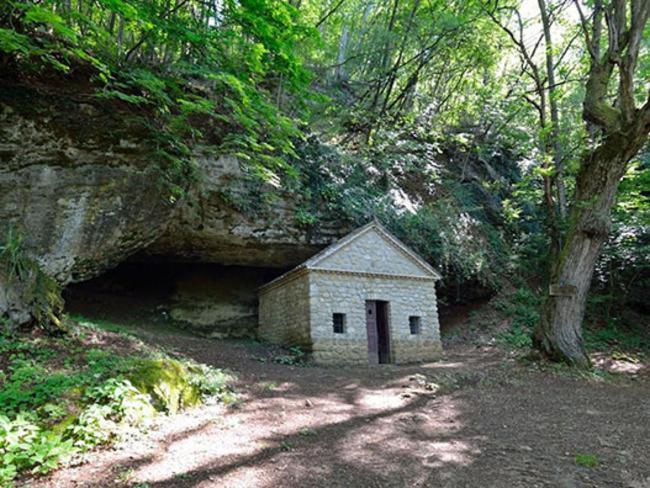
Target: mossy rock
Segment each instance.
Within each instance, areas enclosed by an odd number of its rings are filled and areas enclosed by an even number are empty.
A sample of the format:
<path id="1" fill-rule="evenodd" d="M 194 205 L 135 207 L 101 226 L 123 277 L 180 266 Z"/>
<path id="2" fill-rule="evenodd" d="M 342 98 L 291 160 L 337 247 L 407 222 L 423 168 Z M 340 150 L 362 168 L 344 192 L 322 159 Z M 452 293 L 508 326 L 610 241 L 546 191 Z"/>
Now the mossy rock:
<path id="1" fill-rule="evenodd" d="M 57 422 L 50 427 L 51 431 L 58 435 L 63 435 L 69 427 L 73 425 L 78 419 L 78 415 L 74 414 L 68 414 L 64 419 Z"/>
<path id="2" fill-rule="evenodd" d="M 140 362 L 133 371 L 129 373 L 128 378 L 136 389 L 142 393 L 150 396 L 156 410 L 172 413 L 201 403 L 202 396 L 199 387 L 190 383 L 191 376 L 187 367 L 178 361 L 171 359 L 147 359 Z"/>

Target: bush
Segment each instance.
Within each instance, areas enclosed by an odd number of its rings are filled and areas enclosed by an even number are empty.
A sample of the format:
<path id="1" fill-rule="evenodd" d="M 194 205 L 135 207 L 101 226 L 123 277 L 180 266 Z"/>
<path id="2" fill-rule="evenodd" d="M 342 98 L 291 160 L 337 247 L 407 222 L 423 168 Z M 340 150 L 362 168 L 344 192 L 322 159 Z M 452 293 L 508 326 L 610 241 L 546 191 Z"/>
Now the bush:
<path id="1" fill-rule="evenodd" d="M 53 333 L 59 333 L 66 330 L 61 319 L 64 305 L 59 284 L 42 270 L 38 263 L 29 257 L 25 245 L 24 237 L 12 227 L 8 228 L 0 240 L 0 283 L 7 288 L 7 293 L 11 301 L 15 302 L 14 306 L 27 312 L 26 317 L 21 317 L 18 324 L 16 317 L 12 317 L 8 310 L 0 310 L 0 325 L 3 330 L 13 329 L 21 325 L 34 325 Z"/>
<path id="2" fill-rule="evenodd" d="M 289 353 L 285 355 L 278 355 L 273 358 L 273 362 L 280 364 L 291 366 L 306 366 L 306 354 L 299 346 L 294 346 L 289 349 Z"/>
<path id="3" fill-rule="evenodd" d="M 42 428 L 37 423 L 37 418 L 23 412 L 12 419 L 0 414 L 0 484 L 9 484 L 19 472 L 29 470 L 33 473 L 45 473 L 57 467 L 59 463 L 72 456 L 75 451 L 71 438 L 64 440 L 62 435 Z"/>

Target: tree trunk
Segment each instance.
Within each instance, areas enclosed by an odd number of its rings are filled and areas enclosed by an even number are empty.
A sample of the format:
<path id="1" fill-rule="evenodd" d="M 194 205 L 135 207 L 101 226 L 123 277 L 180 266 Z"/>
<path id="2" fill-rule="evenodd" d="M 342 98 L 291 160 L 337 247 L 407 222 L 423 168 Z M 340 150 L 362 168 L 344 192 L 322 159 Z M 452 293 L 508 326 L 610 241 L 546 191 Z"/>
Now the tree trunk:
<path id="1" fill-rule="evenodd" d="M 614 204 L 618 185 L 625 172 L 628 162 L 642 146 L 648 133 L 620 131 L 611 135 L 596 149 L 585 157 L 576 181 L 576 196 L 569 223 L 569 228 L 559 257 L 553 267 L 548 294 L 542 309 L 540 322 L 534 334 L 534 345 L 551 359 L 565 362 L 580 367 L 590 367 L 590 361 L 585 351 L 581 332 L 587 296 L 596 263 L 611 226 L 611 210 Z"/>
<path id="2" fill-rule="evenodd" d="M 539 9 L 541 15 L 545 45 L 546 73 L 548 84 L 548 99 L 550 108 L 551 130 L 547 143 L 548 150 L 552 151 L 555 173 L 554 182 L 557 190 L 558 198 L 557 197 L 559 214 L 563 220 L 566 216 L 566 190 L 564 180 L 564 167 L 562 151 L 562 146 L 560 138 L 560 128 L 559 113 L 557 99 L 557 88 L 555 74 L 555 65 L 553 57 L 554 50 L 551 32 L 551 25 L 546 4 L 546 0 L 538 0 Z M 556 222 L 551 225 L 557 225 Z"/>
<path id="3" fill-rule="evenodd" d="M 338 49 L 337 64 L 335 72 L 335 77 L 336 81 L 340 81 L 346 79 L 347 75 L 345 65 L 346 56 L 349 37 L 349 27 L 346 23 L 343 27 Z"/>
<path id="4" fill-rule="evenodd" d="M 554 259 L 547 296 L 541 312 L 541 319 L 533 338 L 535 346 L 550 358 L 582 367 L 590 367 L 590 361 L 585 351 L 581 333 L 587 296 L 596 262 L 611 226 L 611 210 L 614 204 L 618 185 L 624 174 L 629 160 L 635 156 L 647 139 L 650 128 L 650 93 L 644 105 L 637 109 L 635 105 L 635 70 L 642 38 L 650 13 L 650 4 L 647 0 L 630 2 L 632 9 L 628 9 L 626 0 L 611 0 L 605 8 L 602 0 L 595 0 L 590 23 L 583 13 L 579 2 L 575 1 L 590 58 L 590 71 L 585 87 L 585 97 L 583 103 L 583 118 L 587 124 L 597 126 L 602 139 L 600 145 L 586 154 L 576 179 L 576 190 L 567 233 L 559 255 Z M 617 99 L 613 104 L 609 94 L 615 67 L 618 73 Z M 604 8 L 607 31 L 607 52 L 601 55 Z"/>

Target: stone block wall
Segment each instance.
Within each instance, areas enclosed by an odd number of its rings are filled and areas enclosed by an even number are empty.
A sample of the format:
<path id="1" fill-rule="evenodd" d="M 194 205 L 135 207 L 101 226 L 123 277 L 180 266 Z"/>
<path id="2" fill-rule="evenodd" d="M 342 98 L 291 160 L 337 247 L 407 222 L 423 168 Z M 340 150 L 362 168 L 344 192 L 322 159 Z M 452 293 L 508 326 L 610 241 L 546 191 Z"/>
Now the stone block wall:
<path id="1" fill-rule="evenodd" d="M 391 338 L 391 355 L 395 363 L 405 363 L 431 361 L 439 358 L 442 351 L 441 343 L 439 339 L 398 339 Z"/>
<path id="2" fill-rule="evenodd" d="M 306 272 L 277 285 L 261 290 L 259 298 L 259 326 L 258 333 L 259 337 L 272 343 L 289 346 L 298 345 L 308 350 L 312 347 L 309 329 L 310 318 L 309 313 L 309 277 Z"/>
<path id="3" fill-rule="evenodd" d="M 340 249 L 330 256 L 318 263 L 318 268 L 324 268 L 334 270 L 342 270 L 399 275 L 405 275 L 425 278 L 429 276 L 428 272 L 407 256 L 401 250 L 379 234 L 373 228 L 364 233 L 348 245 Z"/>
<path id="4" fill-rule="evenodd" d="M 403 363 L 437 359 L 441 350 L 435 288 L 435 281 L 431 279 L 400 278 L 310 270 L 309 289 L 311 316 L 311 336 L 314 361 L 325 363 L 368 363 L 368 353 L 365 308 L 365 300 L 381 300 L 389 302 L 389 323 L 391 350 L 391 362 Z M 344 334 L 334 333 L 332 317 L 333 313 L 343 313 L 346 317 Z M 421 316 L 421 334 L 410 334 L 409 316 Z"/>
<path id="5" fill-rule="evenodd" d="M 343 338 L 341 339 L 314 339 L 312 345 L 312 358 L 315 362 L 323 364 L 368 364 L 368 350 L 367 339 L 363 340 L 347 339 Z"/>

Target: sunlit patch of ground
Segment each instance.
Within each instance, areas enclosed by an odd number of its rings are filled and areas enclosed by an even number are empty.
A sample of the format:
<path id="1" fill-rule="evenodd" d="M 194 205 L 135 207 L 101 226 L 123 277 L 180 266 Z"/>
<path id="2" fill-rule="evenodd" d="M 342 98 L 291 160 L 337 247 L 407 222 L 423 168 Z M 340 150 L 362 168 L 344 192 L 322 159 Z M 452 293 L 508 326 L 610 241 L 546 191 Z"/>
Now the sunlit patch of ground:
<path id="1" fill-rule="evenodd" d="M 635 377 L 639 375 L 645 375 L 650 372 L 644 355 L 629 353 L 611 352 L 609 353 L 597 353 L 592 355 L 593 362 L 596 367 L 604 371 L 611 373 L 624 375 L 630 377 Z"/>

